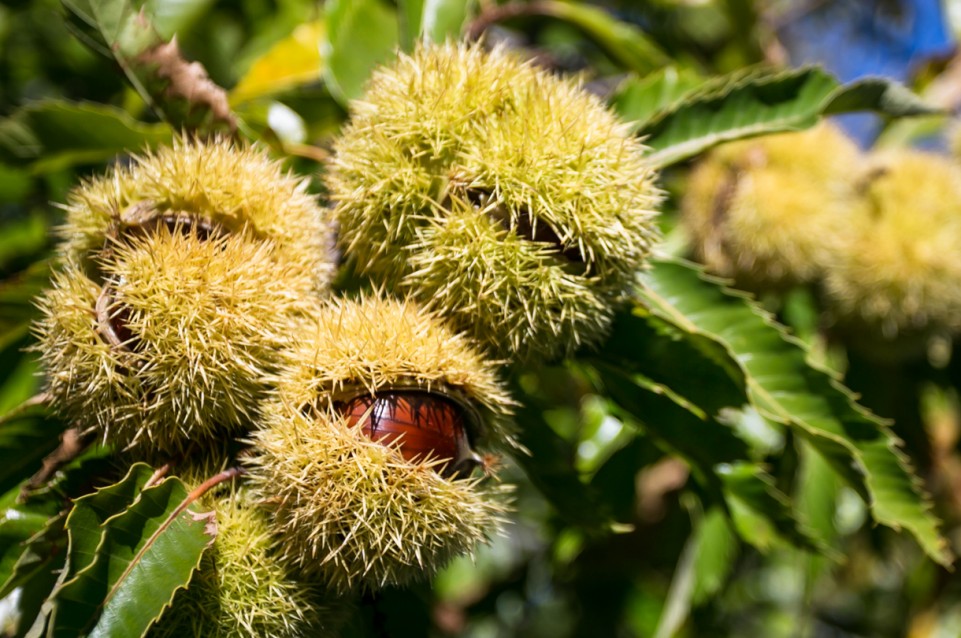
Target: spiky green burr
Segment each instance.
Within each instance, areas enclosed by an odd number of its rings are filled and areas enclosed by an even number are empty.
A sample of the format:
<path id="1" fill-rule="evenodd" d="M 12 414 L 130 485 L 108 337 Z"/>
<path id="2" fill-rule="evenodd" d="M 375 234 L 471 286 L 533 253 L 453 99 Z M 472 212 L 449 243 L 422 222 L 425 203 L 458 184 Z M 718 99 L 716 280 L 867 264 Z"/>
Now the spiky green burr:
<path id="1" fill-rule="evenodd" d="M 691 236 L 694 253 L 714 272 L 734 278 L 740 286 L 755 290 L 774 289 L 814 281 L 863 215 L 856 184 L 862 159 L 858 147 L 833 125 L 823 123 L 805 131 L 779 134 L 725 145 L 712 152 L 691 174 L 682 204 L 682 219 Z"/>
<path id="2" fill-rule="evenodd" d="M 273 542 L 265 514 L 249 498 L 241 487 L 235 492 L 205 500 L 199 505 L 215 510 L 217 531 L 214 544 L 205 553 L 186 590 L 179 592 L 168 609 L 148 634 L 153 638 L 180 638 L 190 636 L 209 638 L 233 638 L 241 636 L 283 638 L 310 638 L 339 635 L 337 630 L 349 610 L 348 602 L 324 592 L 317 585 L 298 580 L 273 553 Z"/>
<path id="3" fill-rule="evenodd" d="M 128 237 L 113 244 L 108 257 L 97 262 L 102 281 L 90 279 L 82 266 L 69 262 L 53 279 L 53 286 L 39 301 L 43 316 L 36 328 L 40 355 L 46 369 L 47 389 L 67 419 L 119 448 L 136 448 L 143 453 L 179 453 L 193 442 L 208 442 L 250 426 L 269 384 L 267 377 L 278 369 L 293 317 L 311 312 L 316 302 L 310 294 L 316 276 L 312 269 L 290 261 L 280 246 L 241 232 L 210 238 L 160 227 L 154 232 Z"/>
<path id="4" fill-rule="evenodd" d="M 363 272 L 434 309 L 497 356 L 511 359 L 550 358 L 570 353 L 579 345 L 597 342 L 607 330 L 615 305 L 632 283 L 655 239 L 653 171 L 645 164 L 644 147 L 602 102 L 573 81 L 559 78 L 524 62 L 504 49 L 487 52 L 477 45 L 423 45 L 410 56 L 402 55 L 392 67 L 376 71 L 363 97 L 352 105 L 352 118 L 336 144 L 327 179 L 340 227 L 340 243 Z"/>
<path id="5" fill-rule="evenodd" d="M 325 289 L 337 266 L 332 244 L 332 225 L 328 215 L 307 191 L 308 181 L 285 172 L 277 161 L 272 160 L 260 149 L 241 146 L 226 140 L 209 141 L 181 141 L 147 154 L 132 157 L 126 165 L 117 167 L 106 175 L 90 179 L 70 193 L 66 206 L 66 222 L 60 231 L 63 237 L 62 253 L 72 261 L 85 261 L 104 247 L 109 238 L 137 232 L 146 223 L 171 215 L 211 227 L 216 232 L 245 232 L 258 239 L 271 241 L 281 247 L 290 260 L 309 268 L 314 274 L 313 289 L 320 291 Z"/>
<path id="6" fill-rule="evenodd" d="M 850 241 L 836 255 L 827 274 L 826 287 L 833 312 L 846 324 L 859 326 L 858 331 L 887 339 L 934 331 L 954 331 L 961 328 L 961 262 L 956 257 L 961 241 L 961 168 L 946 157 L 914 150 L 892 150 L 874 155 L 863 171 L 861 182 L 868 214 Z"/>
<path id="7" fill-rule="evenodd" d="M 254 435 L 255 452 L 250 460 L 252 483 L 264 505 L 273 509 L 272 521 L 281 554 L 306 577 L 315 578 L 339 593 L 359 588 L 373 589 L 389 584 L 405 584 L 428 577 L 454 557 L 467 553 L 499 529 L 504 488 L 479 478 L 453 478 L 439 473 L 437 459 L 426 456 L 408 461 L 400 451 L 404 441 L 379 442 L 363 431 L 364 422 L 352 423 L 339 407 L 341 401 L 358 394 L 389 398 L 395 388 L 414 389 L 455 400 L 479 418 L 485 433 L 473 432 L 474 442 L 505 443 L 505 421 L 513 403 L 498 383 L 493 368 L 471 349 L 469 343 L 413 304 L 368 297 L 358 302 L 334 300 L 301 332 L 303 339 L 291 357 L 292 367 L 278 378 L 277 398 L 265 407 L 262 426 Z"/>

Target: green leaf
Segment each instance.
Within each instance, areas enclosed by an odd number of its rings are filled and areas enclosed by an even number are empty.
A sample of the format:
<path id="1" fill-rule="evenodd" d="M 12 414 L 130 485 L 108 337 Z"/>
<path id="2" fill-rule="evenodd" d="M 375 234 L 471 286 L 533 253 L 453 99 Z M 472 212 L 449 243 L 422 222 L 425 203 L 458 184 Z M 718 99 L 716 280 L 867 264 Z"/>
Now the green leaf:
<path id="1" fill-rule="evenodd" d="M 345 107 L 350 100 L 360 97 L 366 82 L 375 67 L 391 59 L 397 46 L 399 25 L 397 13 L 380 0 L 334 0 L 325 4 L 329 55 L 325 78 L 332 95 Z"/>
<path id="2" fill-rule="evenodd" d="M 690 602 L 695 606 L 702 604 L 719 593 L 727 581 L 733 568 L 738 549 L 738 541 L 723 510 L 716 507 L 707 511 L 697 522 L 692 536 L 696 549 L 696 555 L 694 569 L 694 584 Z"/>
<path id="3" fill-rule="evenodd" d="M 55 449 L 59 443 L 59 437 L 64 428 L 63 422 L 55 416 L 47 401 L 37 400 L 28 401 L 0 418 L 0 493 L 6 493 L 40 469 L 42 459 Z"/>
<path id="4" fill-rule="evenodd" d="M 728 427 L 721 424 L 666 386 L 598 361 L 594 366 L 598 380 L 604 391 L 624 412 L 642 425 L 647 433 L 661 442 L 692 465 L 695 472 L 703 482 L 710 481 L 718 465 L 746 459 L 748 455 L 748 446 Z"/>
<path id="5" fill-rule="evenodd" d="M 630 372 L 640 374 L 690 401 L 709 416 L 716 417 L 723 408 L 743 406 L 747 401 L 744 373 L 736 363 L 732 361 L 722 346 L 709 338 L 682 332 L 671 324 L 651 314 L 641 307 L 635 307 L 632 311 L 619 313 L 615 318 L 609 336 L 597 357 Z"/>
<path id="6" fill-rule="evenodd" d="M 798 521 L 788 498 L 777 490 L 768 476 L 757 466 L 746 462 L 749 453 L 746 444 L 728 427 L 714 420 L 665 386 L 655 384 L 639 375 L 630 376 L 606 364 L 598 362 L 596 368 L 598 379 L 609 397 L 628 414 L 642 424 L 646 432 L 687 461 L 699 481 L 716 500 L 722 498 L 739 532 L 746 541 L 762 550 L 769 549 L 775 541 L 786 541 L 801 549 L 818 550 L 822 546 Z"/>
<path id="7" fill-rule="evenodd" d="M 575 468 L 574 458 L 577 452 L 574 444 L 554 432 L 544 420 L 542 410 L 526 404 L 516 415 L 519 422 L 525 423 L 525 428 L 517 434 L 519 442 L 526 447 L 530 454 L 517 454 L 517 460 L 531 481 L 557 510 L 561 517 L 571 523 L 592 530 L 609 529 L 614 522 L 611 512 L 605 504 L 605 496 L 586 484 Z"/>
<path id="8" fill-rule="evenodd" d="M 33 182 L 31 174 L 27 171 L 22 169 L 0 164 L 0 203 L 19 203 L 26 199 L 33 189 Z M 0 126 L 0 135 L 3 130 Z"/>
<path id="9" fill-rule="evenodd" d="M 537 3 L 538 12 L 564 21 L 578 28 L 600 45 L 613 59 L 628 69 L 641 74 L 650 73 L 670 64 L 672 60 L 660 47 L 641 30 L 634 26 L 618 20 L 605 10 L 588 4 L 553 0 L 543 0 Z"/>
<path id="10" fill-rule="evenodd" d="M 67 513 L 64 509 L 71 499 L 90 490 L 90 486 L 114 466 L 107 449 L 93 446 L 56 473 L 47 483 L 32 490 L 26 489 L 26 485 L 12 489 L 1 500 L 4 514 L 0 519 L 0 600 L 17 588 L 24 588 L 17 602 L 20 619 L 18 625 L 22 630 L 15 635 L 22 635 L 40 613 L 40 604 L 48 597 L 66 560 L 67 536 L 63 526 Z"/>
<path id="11" fill-rule="evenodd" d="M 619 521 L 627 523 L 637 518 L 637 506 L 636 481 L 639 469 L 654 463 L 663 458 L 663 454 L 656 446 L 652 445 L 650 439 L 633 427 L 633 437 L 611 455 L 591 477 L 590 486 L 595 491 L 604 495 L 605 502 L 609 504 L 613 516 Z"/>
<path id="12" fill-rule="evenodd" d="M 123 68 L 127 60 L 140 54 L 150 47 L 159 43 L 161 39 L 148 20 L 144 19 L 139 10 L 130 0 L 60 0 L 68 12 L 68 25 L 80 39 L 93 49 L 108 57 L 115 57 Z"/>
<path id="13" fill-rule="evenodd" d="M 4 593 L 20 584 L 12 579 L 14 572 L 14 568 L 26 548 L 27 542 L 43 530 L 51 517 L 56 512 L 50 512 L 48 508 L 25 505 L 12 505 L 4 510 L 0 519 L 0 598 L 3 598 Z"/>
<path id="14" fill-rule="evenodd" d="M 146 0 L 143 5 L 146 14 L 151 16 L 151 21 L 159 34 L 165 40 L 185 31 L 198 22 L 215 3 L 215 0 Z"/>
<path id="15" fill-rule="evenodd" d="M 889 79 L 868 78 L 843 86 L 832 76 L 819 68 L 804 68 L 796 70 L 774 72 L 766 69 L 742 71 L 707 82 L 650 116 L 646 101 L 622 101 L 620 113 L 625 119 L 639 121 L 638 132 L 652 149 L 649 159 L 653 165 L 662 167 L 673 164 L 703 152 L 720 143 L 771 133 L 804 129 L 814 125 L 822 116 L 857 111 L 870 110 L 894 117 L 928 114 L 936 111 L 900 85 Z M 636 113 L 626 109 L 635 104 L 641 105 Z"/>
<path id="16" fill-rule="evenodd" d="M 305 84 L 319 82 L 323 77 L 327 63 L 321 51 L 321 46 L 326 36 L 326 24 L 322 19 L 298 25 L 291 34 L 278 42 L 263 55 L 254 61 L 250 68 L 230 93 L 229 98 L 232 105 L 283 92 Z"/>
<path id="17" fill-rule="evenodd" d="M 59 100 L 48 100 L 34 103 L 19 110 L 7 120 L 0 122 L 0 156 L 31 162 L 34 173 L 50 172 L 68 166 L 106 162 L 133 149 L 141 149 L 168 143 L 173 139 L 173 130 L 167 124 L 146 124 L 135 120 L 122 110 L 109 106 L 91 103 L 71 103 Z"/>
<path id="18" fill-rule="evenodd" d="M 6 334 L 4 339 L 0 340 L 0 375 L 0 415 L 12 410 L 38 393 L 40 389 L 41 382 L 39 366 L 35 353 L 27 353 L 22 350 L 32 344 L 32 338 L 28 331 L 29 326 L 24 325 L 18 333 Z"/>
<path id="19" fill-rule="evenodd" d="M 808 529 L 798 521 L 797 515 L 789 498 L 777 489 L 771 477 L 757 466 L 749 463 L 738 463 L 717 468 L 717 472 L 721 479 L 726 502 L 737 532 L 747 542 L 763 552 L 784 542 L 801 549 L 820 551 L 825 548 L 819 540 L 815 540 Z"/>
<path id="20" fill-rule="evenodd" d="M 154 470 L 143 464 L 136 464 L 120 483 L 77 500 L 66 522 L 70 542 L 66 578 L 54 594 L 54 609 L 51 621 L 51 636 L 141 636 L 171 601 L 176 590 L 186 586 L 204 551 L 212 540 L 212 532 L 207 528 L 212 516 L 197 514 L 182 507 L 187 497 L 186 489 L 178 478 L 168 478 L 156 485 L 143 489 Z"/>
<path id="21" fill-rule="evenodd" d="M 434 42 L 442 42 L 448 39 L 457 40 L 472 13 L 476 0 L 399 0 L 400 33 L 401 45 L 405 50 L 410 51 L 418 40 L 424 39 Z"/>
<path id="22" fill-rule="evenodd" d="M 802 439 L 799 444 L 800 465 L 795 497 L 798 507 L 811 527 L 816 530 L 820 537 L 832 542 L 838 537 L 838 530 L 835 521 L 837 511 L 838 491 L 841 485 L 837 475 L 822 457 L 813 449 L 811 445 Z"/>
<path id="23" fill-rule="evenodd" d="M 651 119 L 658 113 L 667 109 L 696 88 L 704 83 L 704 79 L 692 70 L 671 65 L 646 75 L 632 75 L 621 83 L 611 101 L 611 106 L 626 119 L 638 122 L 645 122 Z"/>
<path id="24" fill-rule="evenodd" d="M 699 604 L 719 591 L 731 571 L 737 548 L 737 539 L 732 531 L 726 513 L 716 506 L 703 515 L 698 507 L 692 514 L 693 532 L 689 537 L 679 558 L 665 604 L 653 638 L 668 638 L 678 635 L 685 621 L 689 617 L 691 608 Z"/>
<path id="25" fill-rule="evenodd" d="M 7 221 L 0 226 L 0 271 L 7 270 L 26 259 L 35 258 L 47 247 L 50 241 L 49 234 L 50 229 L 45 216 L 39 210 L 30 210 L 24 214 Z M 8 175 L 0 165 L 0 191 L 4 188 L 4 181 Z M 27 176 L 26 172 L 16 171 L 19 175 Z"/>
<path id="26" fill-rule="evenodd" d="M 0 282 L 0 347 L 7 347 L 12 340 L 19 340 L 28 329 L 30 323 L 40 315 L 34 299 L 48 286 L 51 266 L 51 260 L 43 260 L 32 264 L 25 270 L 6 280 Z"/>
<path id="27" fill-rule="evenodd" d="M 22 542 L 22 549 L 17 554 L 15 562 L 9 567 L 10 556 L 4 556 L 4 567 L 3 580 L 0 584 L 0 600 L 8 595 L 15 589 L 22 586 L 36 578 L 43 578 L 64 565 L 65 554 L 64 550 L 67 544 L 67 539 L 64 530 L 65 515 L 61 514 L 46 519 L 37 531 Z"/>
<path id="28" fill-rule="evenodd" d="M 944 565 L 951 564 L 951 554 L 938 530 L 939 524 L 897 444 L 897 440 L 881 421 L 856 404 L 852 396 L 832 374 L 809 363 L 803 345 L 786 334 L 781 326 L 744 296 L 727 290 L 689 264 L 659 258 L 653 262 L 653 268 L 643 273 L 639 296 L 649 311 L 688 333 L 707 337 L 721 344 L 744 371 L 749 397 L 755 408 L 769 420 L 787 426 L 809 442 L 847 484 L 857 491 L 868 504 L 875 521 L 892 528 L 908 530 L 931 558 Z"/>
<path id="29" fill-rule="evenodd" d="M 201 130 L 205 133 L 236 131 L 236 122 L 230 110 L 225 91 L 211 81 L 202 65 L 196 62 L 189 62 L 181 55 L 176 38 L 167 41 L 155 27 L 148 7 L 137 8 L 131 0 L 61 0 L 68 12 L 68 27 L 89 47 L 114 60 L 120 67 L 135 90 L 159 117 L 178 129 Z M 183 16 L 163 15 L 169 26 Z M 192 12 L 194 8 L 188 7 L 186 13 Z"/>

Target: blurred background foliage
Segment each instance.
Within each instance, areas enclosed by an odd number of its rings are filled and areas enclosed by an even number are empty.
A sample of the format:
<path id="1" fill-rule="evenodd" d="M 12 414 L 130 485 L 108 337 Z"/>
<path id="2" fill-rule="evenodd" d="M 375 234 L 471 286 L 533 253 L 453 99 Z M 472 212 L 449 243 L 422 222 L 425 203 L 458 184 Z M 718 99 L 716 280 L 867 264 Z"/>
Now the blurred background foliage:
<path id="1" fill-rule="evenodd" d="M 961 102 L 961 66 L 955 56 L 955 34 L 961 31 L 961 2 L 930 0 L 613 0 L 598 3 L 380 0 L 147 0 L 141 7 L 150 24 L 142 34 L 112 29 L 100 11 L 139 11 L 140 4 L 78 0 L 3 0 L 0 14 L 0 414 L 39 393 L 42 382 L 29 347 L 34 295 L 45 286 L 54 229 L 68 188 L 129 153 L 167 142 L 179 131 L 231 130 L 268 146 L 321 190 L 322 161 L 371 69 L 421 37 L 484 37 L 521 50 L 556 72 L 577 74 L 656 141 L 670 125 L 670 106 L 720 77 L 749 77 L 760 64 L 779 68 L 819 62 L 842 83 L 877 74 L 905 83 L 942 111 L 911 120 L 860 114 L 842 122 L 863 147 L 913 144 L 943 150 L 941 132 Z M 961 580 L 929 558 L 938 542 L 923 520 L 909 534 L 892 531 L 913 514 L 872 515 L 858 491 L 831 470 L 799 428 L 778 426 L 751 406 L 725 411 L 705 425 L 737 434 L 729 439 L 702 428 L 699 441 L 678 425 L 690 416 L 662 397 L 682 378 L 717 396 L 747 392 L 739 373 L 719 374 L 716 369 L 752 352 L 712 353 L 723 327 L 699 326 L 689 334 L 656 311 L 619 320 L 607 350 L 558 365 L 512 373 L 529 458 L 504 461 L 498 479 L 516 484 L 516 511 L 505 533 L 470 559 L 456 560 L 430 584 L 365 596 L 346 630 L 349 635 L 434 636 L 954 636 L 961 635 Z M 885 366 L 861 357 L 824 335 L 812 291 L 801 289 L 761 301 L 805 343 L 809 356 L 842 375 L 870 410 L 893 420 L 955 552 L 961 543 L 961 458 L 959 454 L 961 357 L 950 340 L 929 356 Z M 14 504 L 21 483 L 56 446 L 61 425 L 41 416 L 0 429 L 3 507 Z M 132 61 L 141 42 L 165 42 L 174 36 L 184 59 L 202 64 L 214 86 L 225 88 L 229 114 L 215 108 L 218 96 L 176 95 Z M 665 256 L 688 256 L 685 238 L 676 228 L 678 202 L 695 155 L 725 137 L 719 134 L 663 161 Z M 803 73 L 777 97 L 803 113 L 785 128 L 810 126 L 827 108 L 837 82 Z M 640 381 L 606 365 L 619 356 L 654 361 L 646 393 L 630 394 Z M 659 268 L 651 288 L 676 286 L 699 298 L 703 281 Z M 15 559 L 14 547 L 29 535 L 12 527 L 0 523 L 0 565 Z M 802 110 L 798 94 L 821 85 L 817 106 Z M 743 85 L 726 81 L 719 92 L 721 104 Z M 760 344 L 775 329 L 758 324 L 750 328 Z M 7 597 L 0 605 L 0 618 L 18 604 Z M 723 405 L 715 396 L 700 396 L 698 405 Z M 756 493 L 760 474 L 773 491 Z"/>

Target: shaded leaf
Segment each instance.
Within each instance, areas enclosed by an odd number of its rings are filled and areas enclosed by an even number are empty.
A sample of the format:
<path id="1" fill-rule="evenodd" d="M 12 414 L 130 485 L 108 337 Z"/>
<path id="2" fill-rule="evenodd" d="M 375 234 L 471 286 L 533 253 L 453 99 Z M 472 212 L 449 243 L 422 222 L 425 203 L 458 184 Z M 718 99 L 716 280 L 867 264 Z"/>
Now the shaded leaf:
<path id="1" fill-rule="evenodd" d="M 634 432 L 633 438 L 613 453 L 593 475 L 590 482 L 591 488 L 605 495 L 605 501 L 609 503 L 614 517 L 623 522 L 635 520 L 637 507 L 636 480 L 639 469 L 659 459 L 662 453 L 640 432 Z"/>
<path id="2" fill-rule="evenodd" d="M 334 0 L 325 4 L 329 55 L 325 78 L 332 95 L 343 105 L 360 96 L 367 80 L 375 67 L 391 59 L 397 46 L 399 24 L 396 12 L 380 0 Z"/>
<path id="3" fill-rule="evenodd" d="M 732 530 L 725 512 L 716 506 L 703 515 L 699 509 L 692 514 L 693 530 L 679 558 L 666 601 L 653 638 L 667 638 L 678 635 L 692 608 L 719 591 L 731 571 L 737 548 L 737 539 Z"/>
<path id="4" fill-rule="evenodd" d="M 15 203 L 20 202 L 25 199 L 29 195 L 33 188 L 33 182 L 31 174 L 27 171 L 22 169 L 0 164 L 0 203 Z M 3 128 L 0 126 L 0 135 L 2 135 Z M 31 214 L 31 218 L 36 217 Z M 9 223 L 4 226 L 9 227 Z M 5 245 L 9 242 L 4 241 Z"/>
<path id="5" fill-rule="evenodd" d="M 611 527 L 613 516 L 604 503 L 605 496 L 585 483 L 575 468 L 576 447 L 553 431 L 544 420 L 542 409 L 526 406 L 518 410 L 517 419 L 526 425 L 516 437 L 531 453 L 517 455 L 517 462 L 525 471 L 529 479 L 557 510 L 560 516 L 572 523 L 589 529 L 600 530 Z"/>
<path id="6" fill-rule="evenodd" d="M 716 468 L 721 480 L 726 503 L 736 530 L 745 541 L 763 551 L 770 549 L 784 541 L 797 548 L 819 551 L 825 547 L 811 536 L 811 532 L 800 523 L 790 499 L 776 488 L 772 478 L 757 466 L 749 463 L 738 463 Z"/>
<path id="7" fill-rule="evenodd" d="M 27 330 L 28 326 L 23 326 L 23 330 L 15 333 L 7 333 L 2 340 L 2 350 L 0 350 L 0 413 L 5 414 L 39 393 L 41 384 L 40 369 L 35 353 L 27 353 L 22 350 L 32 344 L 32 339 Z M 22 337 L 9 339 L 17 336 Z"/>
<path id="8" fill-rule="evenodd" d="M 720 464 L 731 463 L 747 458 L 748 452 L 746 444 L 728 427 L 721 424 L 666 386 L 598 361 L 595 366 L 599 382 L 606 394 L 628 415 L 644 426 L 646 432 L 663 443 L 693 466 L 696 473 L 702 481 L 709 481 L 715 467 Z"/>
<path id="9" fill-rule="evenodd" d="M 198 22 L 211 7 L 215 4 L 215 0 L 145 0 L 144 7 L 158 33 L 165 39 L 169 39 L 178 33 L 182 32 Z"/>
<path id="10" fill-rule="evenodd" d="M 817 549 L 821 546 L 798 521 L 788 498 L 777 490 L 768 476 L 757 466 L 747 462 L 748 452 L 746 444 L 728 427 L 718 422 L 667 388 L 636 375 L 630 375 L 598 361 L 596 368 L 600 382 L 607 394 L 628 414 L 644 426 L 645 431 L 688 462 L 695 476 L 716 501 L 723 500 L 739 532 L 746 541 L 762 550 L 769 549 L 775 540 L 783 540 L 803 549 Z"/>
<path id="11" fill-rule="evenodd" d="M 743 406 L 747 401 L 744 373 L 719 343 L 703 336 L 686 333 L 648 312 L 642 307 L 636 307 L 628 311 L 619 313 L 615 318 L 608 338 L 598 357 L 627 371 L 640 374 L 690 401 L 708 415 L 715 418 L 723 408 Z"/>
<path id="12" fill-rule="evenodd" d="M 776 72 L 763 69 L 738 72 L 707 82 L 653 115 L 648 112 L 644 101 L 621 102 L 621 115 L 629 120 L 639 121 L 638 132 L 652 149 L 649 161 L 656 166 L 667 166 L 701 153 L 720 143 L 771 133 L 804 129 L 812 126 L 824 115 L 870 110 L 892 116 L 931 114 L 936 111 L 896 82 L 882 78 L 870 78 L 843 85 L 819 67 Z M 640 104 L 640 111 L 635 114 L 625 109 L 633 104 Z"/>
<path id="13" fill-rule="evenodd" d="M 67 540 L 64 530 L 65 515 L 61 514 L 46 519 L 40 528 L 22 543 L 21 551 L 17 552 L 16 560 L 3 575 L 4 579 L 0 587 L 0 600 L 17 588 L 23 586 L 35 578 L 46 579 L 50 572 L 60 569 L 64 563 Z M 9 566 L 8 557 L 4 555 L 4 567 Z"/>
<path id="14" fill-rule="evenodd" d="M 32 401 L 23 404 L 0 418 L 0 493 L 5 493 L 18 485 L 39 469 L 43 458 L 57 447 L 64 425 L 45 401 Z"/>
<path id="15" fill-rule="evenodd" d="M 744 371 L 750 399 L 758 411 L 772 421 L 788 426 L 810 443 L 842 478 L 864 498 L 877 522 L 895 529 L 906 528 L 933 559 L 943 564 L 951 563 L 951 555 L 938 530 L 938 520 L 929 510 L 929 506 L 894 437 L 883 423 L 855 403 L 852 396 L 832 374 L 808 363 L 805 350 L 800 342 L 786 335 L 783 328 L 744 296 L 728 291 L 690 265 L 660 258 L 642 276 L 643 284 L 639 290 L 640 299 L 651 312 L 686 332 L 708 337 L 723 345 Z"/>
<path id="16" fill-rule="evenodd" d="M 68 12 L 68 25 L 78 37 L 93 49 L 108 57 L 115 57 L 125 71 L 130 70 L 126 65 L 130 58 L 134 57 L 161 41 L 161 37 L 153 28 L 149 21 L 143 18 L 138 7 L 128 0 L 60 0 Z"/>
<path id="17" fill-rule="evenodd" d="M 27 260 L 31 263 L 46 249 L 50 242 L 49 233 L 50 229 L 45 216 L 36 210 L 31 210 L 20 216 L 5 222 L 0 227 L 0 271 L 8 271 Z M 4 171 L 4 167 L 0 166 L 0 190 L 4 189 L 4 182 L 7 176 Z M 28 173 L 18 171 L 17 175 L 26 176 Z"/>
<path id="18" fill-rule="evenodd" d="M 26 505 L 11 505 L 0 514 L 0 599 L 7 590 L 20 585 L 16 581 L 10 586 L 15 566 L 26 548 L 26 543 L 41 531 L 55 512 L 48 511 L 49 507 L 34 507 Z M 9 493 L 16 496 L 16 488 Z"/>
<path id="19" fill-rule="evenodd" d="M 722 590 L 732 571 L 738 550 L 738 540 L 731 527 L 728 518 L 721 509 L 715 507 L 707 511 L 697 522 L 692 536 L 696 549 L 696 555 L 694 569 L 694 585 L 691 594 L 691 604 L 697 606 L 712 598 Z"/>
<path id="20" fill-rule="evenodd" d="M 45 259 L 32 264 L 26 269 L 0 283 L 0 348 L 7 348 L 16 341 L 22 340 L 29 330 L 30 323 L 40 315 L 34 299 L 48 286 L 51 264 L 50 260 Z"/>
<path id="21" fill-rule="evenodd" d="M 120 483 L 77 500 L 66 524 L 70 540 L 67 577 L 54 594 L 54 609 L 51 621 L 51 636 L 71 636 L 81 634 L 92 636 L 141 636 L 171 601 L 176 590 L 186 586 L 212 536 L 207 527 L 211 517 L 180 509 L 188 493 L 178 478 L 168 478 L 154 486 L 141 490 L 154 471 L 144 464 L 136 464 Z"/>
<path id="22" fill-rule="evenodd" d="M 127 152 L 168 143 L 173 139 L 173 130 L 165 124 L 146 124 L 135 120 L 122 110 L 109 106 L 90 103 L 72 103 L 59 100 L 48 100 L 34 103 L 19 110 L 6 120 L 0 122 L 0 156 L 31 163 L 34 172 L 45 172 L 79 164 L 102 163 Z"/>
<path id="23" fill-rule="evenodd" d="M 798 509 L 802 511 L 807 522 L 821 537 L 833 542 L 838 535 L 835 519 L 837 508 L 838 491 L 841 485 L 837 475 L 819 454 L 807 442 L 802 440 L 799 448 L 800 462 L 795 498 Z"/>

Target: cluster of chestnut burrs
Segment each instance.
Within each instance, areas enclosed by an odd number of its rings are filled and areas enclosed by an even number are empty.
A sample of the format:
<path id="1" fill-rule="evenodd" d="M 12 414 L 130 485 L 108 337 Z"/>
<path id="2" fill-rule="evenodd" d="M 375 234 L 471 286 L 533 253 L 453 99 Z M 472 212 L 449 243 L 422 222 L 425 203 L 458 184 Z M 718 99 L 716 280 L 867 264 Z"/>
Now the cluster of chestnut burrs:
<path id="1" fill-rule="evenodd" d="M 41 303 L 44 315 L 37 327 L 48 392 L 66 419 L 120 451 L 123 462 L 170 463 L 177 475 L 194 487 L 229 464 L 245 467 L 243 479 L 207 494 L 202 504 L 216 512 L 219 534 L 190 582 L 152 630 L 154 635 L 231 635 L 312 636 L 334 631 L 352 592 L 426 578 L 495 533 L 503 520 L 506 487 L 486 478 L 477 449 L 511 447 L 513 401 L 499 379 L 497 365 L 560 358 L 583 344 L 598 343 L 656 237 L 652 208 L 658 199 L 640 145 L 602 103 L 571 81 L 556 78 L 503 51 L 451 44 L 424 47 L 375 73 L 363 98 L 356 102 L 325 175 L 333 206 L 323 209 L 307 189 L 307 181 L 284 173 L 264 152 L 223 141 L 183 141 L 138 158 L 76 188 L 67 202 L 60 267 Z M 339 247 L 350 267 L 370 280 L 374 291 L 350 299 L 330 292 Z"/>

